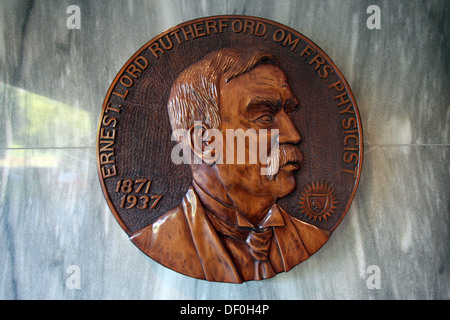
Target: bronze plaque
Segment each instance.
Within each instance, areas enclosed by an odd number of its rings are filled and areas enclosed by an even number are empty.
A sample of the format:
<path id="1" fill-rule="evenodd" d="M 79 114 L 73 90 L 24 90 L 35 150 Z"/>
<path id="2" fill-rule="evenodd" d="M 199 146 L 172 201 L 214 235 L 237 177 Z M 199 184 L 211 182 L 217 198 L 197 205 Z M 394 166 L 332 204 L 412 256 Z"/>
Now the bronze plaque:
<path id="1" fill-rule="evenodd" d="M 241 283 L 245 281 L 265 279 L 292 268 L 307 259 L 326 243 L 349 209 L 359 181 L 362 163 L 363 143 L 361 123 L 355 99 L 348 84 L 333 62 L 317 45 L 300 33 L 276 22 L 249 16 L 215 16 L 182 23 L 152 39 L 132 56 L 114 79 L 104 101 L 98 132 L 98 171 L 104 195 L 114 216 L 135 245 L 152 259 L 173 270 L 192 277 L 212 281 Z"/>

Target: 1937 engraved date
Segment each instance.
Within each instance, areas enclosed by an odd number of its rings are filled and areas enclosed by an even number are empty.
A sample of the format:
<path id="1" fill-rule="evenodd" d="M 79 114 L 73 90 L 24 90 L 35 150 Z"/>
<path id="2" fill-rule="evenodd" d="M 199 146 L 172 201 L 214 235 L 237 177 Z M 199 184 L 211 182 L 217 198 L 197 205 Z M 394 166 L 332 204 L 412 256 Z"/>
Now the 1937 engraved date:
<path id="1" fill-rule="evenodd" d="M 116 192 L 125 194 L 121 199 L 120 208 L 124 208 L 129 209 L 135 208 L 143 210 L 148 209 L 155 209 L 162 197 L 162 195 L 145 195 L 150 193 L 150 189 L 152 184 L 152 180 L 142 179 L 133 180 L 129 179 L 122 179 L 117 182 L 116 188 Z"/>

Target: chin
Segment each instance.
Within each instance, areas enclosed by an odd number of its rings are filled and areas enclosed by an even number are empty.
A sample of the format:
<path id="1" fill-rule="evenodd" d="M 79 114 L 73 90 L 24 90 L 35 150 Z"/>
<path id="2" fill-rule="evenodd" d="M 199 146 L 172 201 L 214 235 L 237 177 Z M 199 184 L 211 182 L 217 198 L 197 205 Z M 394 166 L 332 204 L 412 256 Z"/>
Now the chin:
<path id="1" fill-rule="evenodd" d="M 280 171 L 274 178 L 274 179 L 270 181 L 272 193 L 274 196 L 274 198 L 281 198 L 289 194 L 294 190 L 296 186 L 296 182 L 295 177 L 293 172 L 291 173 Z"/>

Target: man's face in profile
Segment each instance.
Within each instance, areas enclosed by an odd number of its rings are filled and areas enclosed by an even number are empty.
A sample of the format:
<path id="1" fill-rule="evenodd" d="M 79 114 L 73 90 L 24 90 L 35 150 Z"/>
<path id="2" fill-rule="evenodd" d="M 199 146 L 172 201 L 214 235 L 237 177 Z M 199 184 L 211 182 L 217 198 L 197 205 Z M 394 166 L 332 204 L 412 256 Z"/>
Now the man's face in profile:
<path id="1" fill-rule="evenodd" d="M 266 64 L 261 64 L 227 83 L 221 83 L 220 90 L 220 103 L 221 129 L 225 145 L 234 143 L 226 140 L 226 129 L 242 130 L 253 129 L 257 132 L 261 129 L 267 129 L 268 152 L 270 153 L 271 130 L 276 128 L 279 133 L 279 144 L 280 152 L 285 152 L 289 149 L 294 160 L 286 163 L 280 160 L 278 171 L 271 180 L 265 175 L 261 175 L 261 167 L 268 167 L 260 162 L 259 156 L 256 164 L 235 164 L 217 164 L 217 170 L 222 182 L 228 190 L 229 194 L 238 193 L 269 198 L 275 200 L 288 194 L 295 188 L 294 172 L 299 169 L 299 165 L 301 161 L 301 153 L 294 145 L 300 142 L 300 136 L 289 115 L 297 108 L 298 104 L 289 87 L 286 76 L 277 66 Z M 248 144 L 246 144 L 246 159 L 249 159 L 248 152 Z M 243 151 L 235 149 L 235 155 Z M 225 153 L 227 148 L 223 148 Z"/>

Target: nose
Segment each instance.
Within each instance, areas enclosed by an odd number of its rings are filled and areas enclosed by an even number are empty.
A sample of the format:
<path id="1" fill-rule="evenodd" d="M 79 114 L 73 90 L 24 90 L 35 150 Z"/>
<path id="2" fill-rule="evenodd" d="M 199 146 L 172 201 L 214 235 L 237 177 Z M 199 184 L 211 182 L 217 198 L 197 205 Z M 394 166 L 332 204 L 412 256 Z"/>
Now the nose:
<path id="1" fill-rule="evenodd" d="M 292 120 L 286 113 L 283 109 L 279 113 L 278 117 L 279 125 L 279 143 L 282 144 L 284 143 L 297 144 L 301 141 L 301 137 L 294 124 Z"/>

